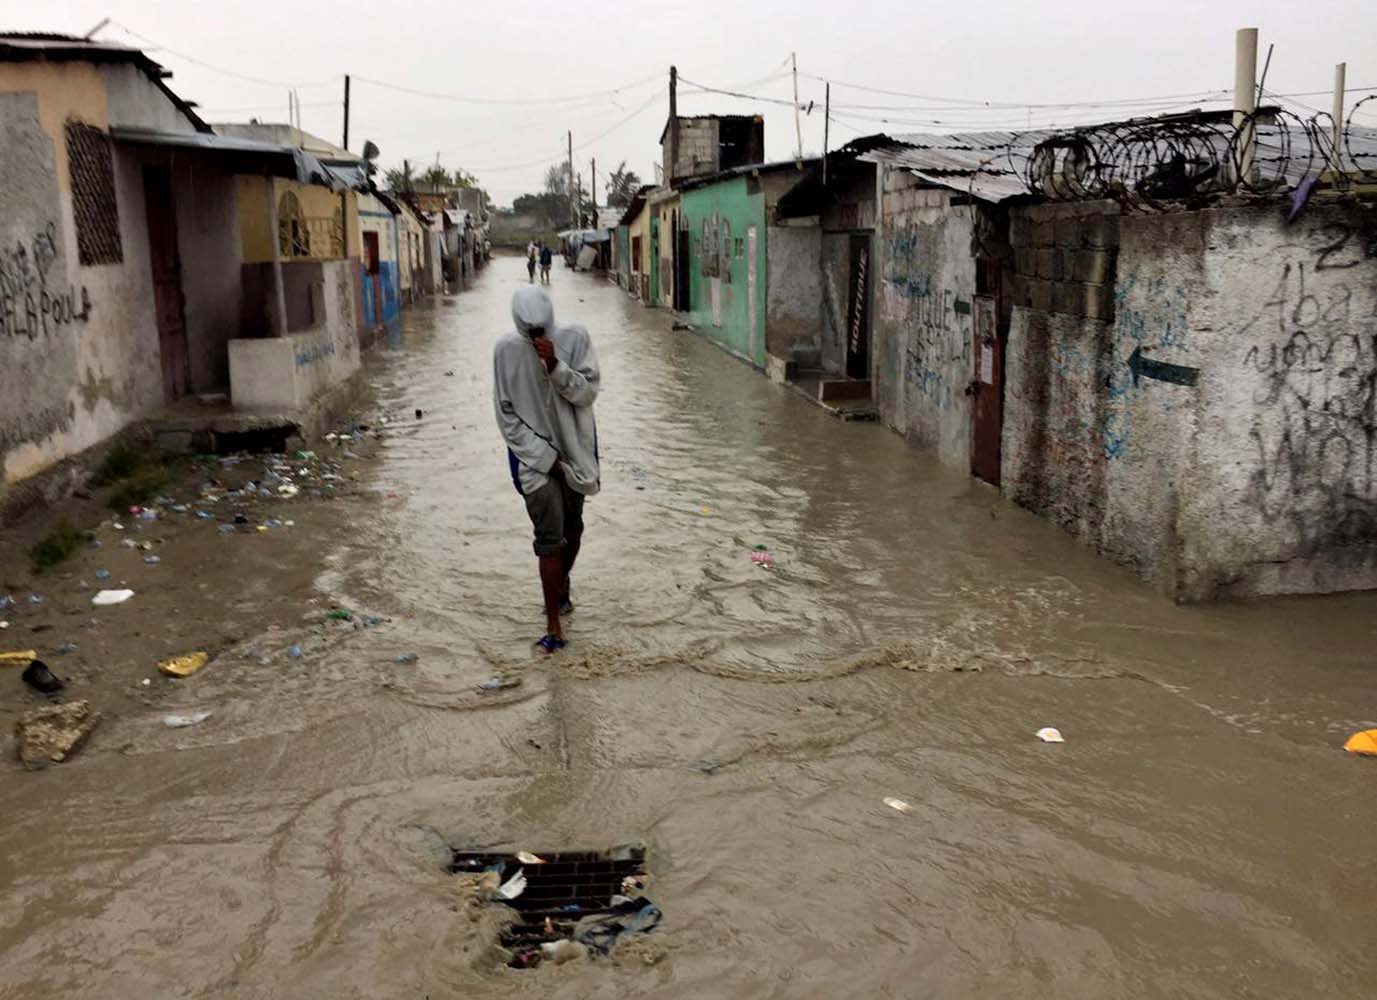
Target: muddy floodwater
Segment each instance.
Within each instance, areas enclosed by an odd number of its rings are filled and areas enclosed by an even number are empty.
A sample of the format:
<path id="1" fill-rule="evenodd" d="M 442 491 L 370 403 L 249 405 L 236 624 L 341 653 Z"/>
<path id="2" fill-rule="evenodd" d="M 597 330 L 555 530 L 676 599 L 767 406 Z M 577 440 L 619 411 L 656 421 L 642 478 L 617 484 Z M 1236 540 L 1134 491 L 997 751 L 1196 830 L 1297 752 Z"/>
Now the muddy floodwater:
<path id="1" fill-rule="evenodd" d="M 368 362 L 378 408 L 394 417 L 367 474 L 371 499 L 351 507 L 305 556 L 318 598 L 388 620 L 314 645 L 281 670 L 238 669 L 233 650 L 176 689 L 182 701 L 217 713 L 200 727 L 166 731 L 153 710 L 125 704 L 72 762 L 34 774 L 5 763 L 0 788 L 0 998 L 351 997 L 1373 997 L 1377 985 L 1377 763 L 1339 750 L 1348 733 L 1377 725 L 1377 594 L 1181 608 L 967 476 L 942 468 L 882 426 L 840 422 L 598 279 L 554 269 L 556 317 L 589 327 L 604 368 L 598 411 L 604 490 L 588 504 L 567 653 L 544 661 L 530 651 L 543 623 L 529 527 L 491 416 L 491 348 L 525 268 L 515 258 L 496 260 L 472 291 L 407 312 L 399 337 Z M 575 850 L 628 843 L 648 846 L 652 897 L 665 914 L 649 952 L 518 972 L 501 964 L 487 926 L 457 907 L 449 848 Z M 235 604 L 236 641 L 254 649 L 256 616 Z M 520 687 L 488 693 L 477 686 L 492 676 L 520 677 Z M 254 601 L 271 608 L 275 578 L 264 569 Z M 1065 744 L 1038 743 L 1040 727 L 1058 726 Z"/>

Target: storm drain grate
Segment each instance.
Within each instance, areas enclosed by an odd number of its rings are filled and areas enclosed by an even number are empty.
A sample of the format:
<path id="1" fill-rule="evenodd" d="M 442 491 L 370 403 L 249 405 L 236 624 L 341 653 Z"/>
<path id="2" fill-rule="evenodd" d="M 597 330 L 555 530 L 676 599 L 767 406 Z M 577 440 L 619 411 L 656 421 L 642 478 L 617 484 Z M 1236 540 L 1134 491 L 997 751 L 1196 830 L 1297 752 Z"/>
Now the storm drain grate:
<path id="1" fill-rule="evenodd" d="M 525 877 L 525 887 L 516 898 L 495 900 L 517 911 L 518 918 L 501 933 L 500 943 L 512 952 L 511 967 L 527 968 L 541 961 L 541 945 L 578 937 L 596 950 L 605 950 L 617 937 L 600 926 L 603 920 L 626 923 L 647 910 L 654 910 L 652 921 L 643 915 L 636 928 L 649 931 L 659 919 L 659 911 L 640 895 L 646 880 L 644 847 L 622 846 L 600 851 L 564 852 L 536 852 L 538 864 L 509 853 L 454 851 L 450 871 L 457 874 L 494 873 L 503 885 L 520 873 Z"/>

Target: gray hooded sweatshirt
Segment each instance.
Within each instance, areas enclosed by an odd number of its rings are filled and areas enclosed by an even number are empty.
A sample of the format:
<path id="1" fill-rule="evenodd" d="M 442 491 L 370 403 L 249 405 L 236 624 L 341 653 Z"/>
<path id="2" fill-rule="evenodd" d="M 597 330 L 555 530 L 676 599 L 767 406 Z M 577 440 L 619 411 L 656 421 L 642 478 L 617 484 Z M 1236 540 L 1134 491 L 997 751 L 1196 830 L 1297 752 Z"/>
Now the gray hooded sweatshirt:
<path id="1" fill-rule="evenodd" d="M 557 457 L 564 463 L 566 483 L 576 492 L 591 496 L 600 490 L 600 474 L 593 403 L 600 389 L 599 365 L 587 331 L 579 326 L 555 326 L 552 302 L 542 288 L 523 285 L 513 296 L 512 313 L 516 330 L 500 336 L 494 348 L 494 400 L 498 426 L 507 445 L 513 481 L 520 493 L 528 495 L 545 485 Z M 534 348 L 528 331 L 541 326 L 553 344 L 558 362 L 553 371 L 548 371 Z"/>

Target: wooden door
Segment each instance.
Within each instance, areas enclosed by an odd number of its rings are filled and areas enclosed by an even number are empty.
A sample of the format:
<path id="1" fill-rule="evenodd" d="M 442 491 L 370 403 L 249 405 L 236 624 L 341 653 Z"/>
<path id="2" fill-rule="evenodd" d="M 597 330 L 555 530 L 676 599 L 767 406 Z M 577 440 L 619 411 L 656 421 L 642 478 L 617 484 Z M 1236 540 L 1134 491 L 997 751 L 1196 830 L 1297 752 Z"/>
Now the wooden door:
<path id="1" fill-rule="evenodd" d="M 144 193 L 155 309 L 165 399 L 170 402 L 186 394 L 190 390 L 188 337 L 186 330 L 171 176 L 166 168 L 147 166 L 143 172 Z"/>
<path id="2" fill-rule="evenodd" d="M 690 289 L 690 250 L 689 233 L 686 226 L 681 225 L 676 234 L 676 244 L 678 252 L 675 280 L 675 311 L 686 312 L 690 309 L 689 295 Z"/>
<path id="3" fill-rule="evenodd" d="M 991 295 L 975 295 L 973 299 L 973 345 L 974 368 L 972 386 L 973 406 L 972 474 L 994 485 L 1000 485 L 1002 417 L 1002 345 L 998 330 L 997 299 Z"/>

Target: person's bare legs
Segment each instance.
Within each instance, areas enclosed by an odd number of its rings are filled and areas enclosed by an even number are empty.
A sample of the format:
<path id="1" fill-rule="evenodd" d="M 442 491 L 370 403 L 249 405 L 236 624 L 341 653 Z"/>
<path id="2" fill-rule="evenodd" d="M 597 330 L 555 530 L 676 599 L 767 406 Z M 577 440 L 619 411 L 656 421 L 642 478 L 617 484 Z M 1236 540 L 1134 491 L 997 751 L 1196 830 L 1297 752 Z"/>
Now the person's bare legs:
<path id="1" fill-rule="evenodd" d="M 560 603 L 568 602 L 570 598 L 570 574 L 580 550 L 581 539 L 577 539 L 571 542 L 566 543 L 562 556 L 562 567 L 563 577 Z"/>
<path id="2" fill-rule="evenodd" d="M 567 586 L 566 561 L 563 553 L 539 557 L 539 570 L 547 621 L 546 634 L 563 640 L 559 612 L 562 596 Z"/>

